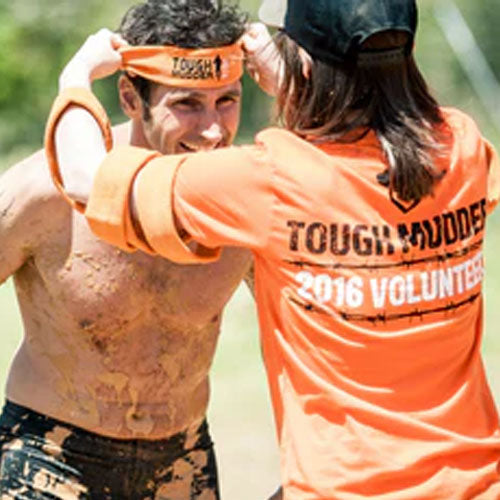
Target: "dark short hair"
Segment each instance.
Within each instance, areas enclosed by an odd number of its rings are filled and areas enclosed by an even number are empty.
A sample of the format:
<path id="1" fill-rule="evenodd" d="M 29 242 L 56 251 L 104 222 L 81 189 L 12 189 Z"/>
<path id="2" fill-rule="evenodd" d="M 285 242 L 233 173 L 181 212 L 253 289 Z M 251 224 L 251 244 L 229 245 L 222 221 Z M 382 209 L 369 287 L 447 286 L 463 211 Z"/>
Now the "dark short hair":
<path id="1" fill-rule="evenodd" d="M 227 3 L 223 0 L 148 0 L 130 8 L 121 21 L 118 31 L 128 43 L 135 46 L 140 45 L 169 45 L 184 48 L 206 48 L 230 45 L 236 42 L 244 32 L 248 15 L 240 10 L 237 4 Z M 149 103 L 151 82 L 141 77 L 135 77 L 130 79 L 144 102 Z"/>

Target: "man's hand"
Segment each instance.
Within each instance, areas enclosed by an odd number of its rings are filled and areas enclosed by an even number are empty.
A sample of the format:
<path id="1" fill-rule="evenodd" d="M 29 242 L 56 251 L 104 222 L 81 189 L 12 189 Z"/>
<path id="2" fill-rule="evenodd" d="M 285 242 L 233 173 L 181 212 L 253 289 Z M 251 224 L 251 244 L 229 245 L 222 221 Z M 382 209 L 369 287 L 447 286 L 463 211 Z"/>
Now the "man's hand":
<path id="1" fill-rule="evenodd" d="M 90 89 L 92 81 L 106 77 L 114 73 L 121 68 L 121 56 L 118 49 L 127 45 L 127 43 L 121 36 L 106 29 L 102 29 L 89 37 L 65 67 L 60 77 L 59 84 L 59 90 L 70 87 L 84 87 Z"/>
<path id="2" fill-rule="evenodd" d="M 261 23 L 252 23 L 248 28 L 246 32 L 241 39 L 241 44 L 246 56 L 247 60 L 246 64 L 247 70 L 252 77 L 265 92 L 273 96 L 277 95 L 283 77 L 284 63 L 274 42 L 265 25 Z"/>

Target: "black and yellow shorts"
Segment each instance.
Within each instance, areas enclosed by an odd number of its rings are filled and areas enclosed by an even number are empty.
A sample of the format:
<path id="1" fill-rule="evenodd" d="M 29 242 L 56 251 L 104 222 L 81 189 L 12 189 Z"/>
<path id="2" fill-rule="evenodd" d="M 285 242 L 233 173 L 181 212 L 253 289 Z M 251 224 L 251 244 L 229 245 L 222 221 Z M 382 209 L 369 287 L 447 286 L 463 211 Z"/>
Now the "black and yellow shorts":
<path id="1" fill-rule="evenodd" d="M 183 432 L 164 440 L 120 440 L 97 435 L 45 416 L 7 401 L 0 416 L 0 500 L 69 499 L 185 500 L 219 500 L 217 472 L 214 452 L 206 421 L 199 427 L 194 438 Z"/>

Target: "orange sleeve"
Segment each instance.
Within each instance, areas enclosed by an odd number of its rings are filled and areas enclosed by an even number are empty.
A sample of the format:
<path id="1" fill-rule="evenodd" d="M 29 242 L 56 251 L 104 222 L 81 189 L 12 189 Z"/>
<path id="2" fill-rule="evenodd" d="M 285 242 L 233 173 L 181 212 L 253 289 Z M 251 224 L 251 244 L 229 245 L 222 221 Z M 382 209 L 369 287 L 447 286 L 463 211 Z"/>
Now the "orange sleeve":
<path id="1" fill-rule="evenodd" d="M 262 249 L 267 243 L 271 229 L 272 210 L 274 198 L 272 183 L 272 164 L 263 146 L 244 146 L 227 148 L 211 152 L 188 155 L 178 170 L 174 184 L 173 200 L 174 212 L 180 224 L 194 240 L 208 247 L 231 246 L 241 246 L 253 249 Z"/>
<path id="2" fill-rule="evenodd" d="M 500 161 L 496 151 L 492 144 L 485 140 L 486 153 L 486 157 L 489 169 L 488 173 L 487 196 L 487 206 L 488 214 L 492 212 L 498 203 L 500 198 Z"/>

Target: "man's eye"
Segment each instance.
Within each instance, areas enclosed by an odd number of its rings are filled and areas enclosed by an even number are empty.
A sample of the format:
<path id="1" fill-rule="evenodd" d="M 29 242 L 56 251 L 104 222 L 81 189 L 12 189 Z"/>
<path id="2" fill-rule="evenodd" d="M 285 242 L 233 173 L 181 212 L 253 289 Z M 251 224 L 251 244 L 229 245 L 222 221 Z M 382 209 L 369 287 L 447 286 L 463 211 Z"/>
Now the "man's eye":
<path id="1" fill-rule="evenodd" d="M 193 99 L 183 99 L 176 101 L 173 103 L 173 107 L 180 110 L 185 111 L 193 111 L 198 109 L 200 105 L 201 104 L 197 101 Z"/>
<path id="2" fill-rule="evenodd" d="M 238 103 L 239 99 L 237 96 L 223 96 L 217 101 L 217 105 L 220 106 L 225 107 L 234 104 Z"/>

